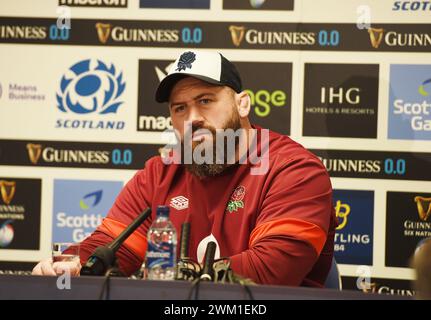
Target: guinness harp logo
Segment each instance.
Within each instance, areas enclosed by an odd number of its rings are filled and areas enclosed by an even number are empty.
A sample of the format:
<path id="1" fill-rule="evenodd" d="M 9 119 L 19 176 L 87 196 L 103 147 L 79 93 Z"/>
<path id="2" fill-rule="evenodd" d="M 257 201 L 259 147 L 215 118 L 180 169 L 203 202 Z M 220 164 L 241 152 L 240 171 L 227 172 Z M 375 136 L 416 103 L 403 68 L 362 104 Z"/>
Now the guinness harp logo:
<path id="1" fill-rule="evenodd" d="M 369 28 L 368 31 L 370 38 L 371 43 L 373 48 L 378 49 L 382 41 L 384 32 L 384 29 L 382 28 Z"/>
<path id="2" fill-rule="evenodd" d="M 7 205 L 9 205 L 13 198 L 15 193 L 16 187 L 16 183 L 17 182 L 13 181 L 0 180 L 0 186 L 1 194 L 3 202 Z"/>
<path id="3" fill-rule="evenodd" d="M 233 25 L 229 27 L 229 30 L 231 34 L 233 44 L 238 47 L 239 47 L 243 39 L 245 34 L 245 30 L 246 30 L 244 26 L 233 26 Z"/>
<path id="4" fill-rule="evenodd" d="M 111 31 L 112 24 L 98 23 L 96 23 L 95 27 L 96 27 L 99 40 L 101 43 L 106 44 L 106 43 L 109 38 Z"/>
<path id="5" fill-rule="evenodd" d="M 427 221 L 431 214 L 431 197 L 427 198 L 419 196 L 416 196 L 414 199 L 415 203 L 416 201 L 419 216 L 422 221 Z"/>
<path id="6" fill-rule="evenodd" d="M 28 143 L 26 147 L 27 147 L 27 149 L 30 161 L 34 164 L 38 164 L 37 163 L 41 155 L 42 147 L 42 145 L 40 144 L 36 144 Z"/>

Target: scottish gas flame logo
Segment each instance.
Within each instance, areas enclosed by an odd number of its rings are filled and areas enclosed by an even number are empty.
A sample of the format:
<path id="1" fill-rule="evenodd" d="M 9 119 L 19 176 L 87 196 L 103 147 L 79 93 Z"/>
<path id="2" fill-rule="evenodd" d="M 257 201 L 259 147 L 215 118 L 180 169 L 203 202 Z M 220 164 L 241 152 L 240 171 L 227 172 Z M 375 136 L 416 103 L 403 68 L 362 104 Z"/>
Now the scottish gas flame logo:
<path id="1" fill-rule="evenodd" d="M 119 100 L 125 88 L 125 83 L 122 78 L 123 74 L 117 71 L 114 65 L 108 66 L 103 62 L 99 60 L 95 61 L 88 59 L 74 64 L 62 78 L 60 85 L 60 93 L 56 94 L 58 107 L 62 112 L 71 112 L 79 114 L 85 114 L 94 113 L 101 114 L 116 113 L 118 108 L 123 102 Z"/>
<path id="2" fill-rule="evenodd" d="M 428 97 L 430 93 L 426 90 L 426 86 L 430 84 L 431 84 L 431 79 L 429 79 L 425 80 L 419 87 L 418 90 L 419 94 L 420 94 L 425 97 Z M 430 88 L 431 90 L 431 86 L 429 86 Z"/>
<path id="3" fill-rule="evenodd" d="M 101 200 L 103 194 L 103 190 L 100 190 L 93 192 L 86 195 L 80 201 L 80 208 L 84 210 L 88 210 L 91 207 L 95 207 Z"/>
<path id="4" fill-rule="evenodd" d="M 14 236 L 14 230 L 11 224 L 12 224 L 12 220 L 7 220 L 7 221 L 3 223 L 0 227 L 0 247 L 3 248 L 7 247 L 12 241 Z"/>

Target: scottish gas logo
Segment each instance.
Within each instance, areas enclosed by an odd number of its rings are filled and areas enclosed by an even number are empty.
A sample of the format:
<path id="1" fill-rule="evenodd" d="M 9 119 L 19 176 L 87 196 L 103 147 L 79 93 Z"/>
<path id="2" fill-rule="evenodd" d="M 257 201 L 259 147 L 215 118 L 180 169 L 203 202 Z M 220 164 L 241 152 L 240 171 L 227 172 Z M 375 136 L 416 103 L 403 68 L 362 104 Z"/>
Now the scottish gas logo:
<path id="1" fill-rule="evenodd" d="M 113 64 L 107 64 L 100 60 L 87 59 L 78 62 L 74 64 L 65 72 L 60 81 L 59 89 L 56 95 L 57 105 L 57 109 L 65 116 L 56 120 L 55 128 L 78 129 L 120 130 L 125 128 L 125 122 L 118 119 L 118 112 L 123 103 L 122 96 L 127 85 L 123 79 L 123 73 Z"/>
<path id="2" fill-rule="evenodd" d="M 113 204 L 124 183 L 117 181 L 94 181 L 72 180 L 54 180 L 54 203 L 53 226 L 53 241 L 60 242 L 78 242 L 83 240 L 95 230 L 99 226 Z"/>
<path id="3" fill-rule="evenodd" d="M 431 140 L 431 65 L 391 65 L 390 72 L 390 87 L 388 137 L 390 139 L 427 140 Z"/>

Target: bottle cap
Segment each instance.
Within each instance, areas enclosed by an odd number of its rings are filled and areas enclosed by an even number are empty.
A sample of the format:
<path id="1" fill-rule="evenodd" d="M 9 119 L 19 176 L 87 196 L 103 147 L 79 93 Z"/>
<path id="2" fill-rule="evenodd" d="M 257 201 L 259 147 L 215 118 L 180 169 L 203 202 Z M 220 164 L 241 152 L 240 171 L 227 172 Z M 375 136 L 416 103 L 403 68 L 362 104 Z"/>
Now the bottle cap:
<path id="1" fill-rule="evenodd" d="M 161 205 L 157 207 L 157 216 L 169 217 L 169 213 L 170 209 L 169 206 L 161 206 Z"/>

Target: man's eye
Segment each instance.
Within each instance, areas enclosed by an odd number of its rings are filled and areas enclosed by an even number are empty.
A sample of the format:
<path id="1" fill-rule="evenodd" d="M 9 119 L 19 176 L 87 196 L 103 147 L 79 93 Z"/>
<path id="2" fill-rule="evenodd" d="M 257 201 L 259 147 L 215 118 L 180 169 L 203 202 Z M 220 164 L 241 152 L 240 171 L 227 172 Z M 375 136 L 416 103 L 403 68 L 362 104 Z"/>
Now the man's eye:
<path id="1" fill-rule="evenodd" d="M 201 99 L 199 100 L 200 104 L 206 104 L 210 103 L 211 100 L 209 99 Z"/>
<path id="2" fill-rule="evenodd" d="M 181 105 L 179 106 L 174 107 L 174 112 L 177 113 L 183 112 L 185 110 L 185 106 Z"/>

